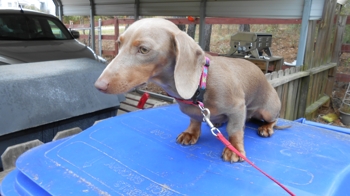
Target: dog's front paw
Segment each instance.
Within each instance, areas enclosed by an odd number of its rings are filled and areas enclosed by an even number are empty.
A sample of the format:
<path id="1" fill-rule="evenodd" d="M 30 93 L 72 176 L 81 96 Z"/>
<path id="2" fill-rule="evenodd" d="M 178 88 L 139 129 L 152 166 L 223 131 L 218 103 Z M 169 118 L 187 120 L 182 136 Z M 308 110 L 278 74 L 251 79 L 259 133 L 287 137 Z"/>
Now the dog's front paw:
<path id="1" fill-rule="evenodd" d="M 258 134 L 262 137 L 269 137 L 273 135 L 274 131 L 272 126 L 268 124 L 266 125 L 264 125 L 258 128 Z"/>
<path id="2" fill-rule="evenodd" d="M 195 144 L 198 140 L 199 136 L 199 134 L 195 134 L 187 132 L 182 132 L 177 138 L 177 143 L 184 145 L 191 145 Z"/>
<path id="3" fill-rule="evenodd" d="M 232 162 L 230 163 L 238 162 L 242 162 L 245 160 L 239 156 L 235 153 L 230 150 L 229 148 L 225 147 L 225 148 L 222 153 L 222 159 L 225 161 Z M 236 149 L 245 157 L 246 155 L 244 150 L 240 150 Z"/>

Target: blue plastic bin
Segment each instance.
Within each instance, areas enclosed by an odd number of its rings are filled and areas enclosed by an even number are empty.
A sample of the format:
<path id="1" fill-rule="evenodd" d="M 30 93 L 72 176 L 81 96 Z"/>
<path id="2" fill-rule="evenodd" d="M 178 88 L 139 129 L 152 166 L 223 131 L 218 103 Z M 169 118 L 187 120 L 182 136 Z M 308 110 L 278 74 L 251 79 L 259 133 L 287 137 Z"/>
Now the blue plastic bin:
<path id="1" fill-rule="evenodd" d="M 284 190 L 245 162 L 231 164 L 220 159 L 224 145 L 212 135 L 207 125 L 203 122 L 202 129 L 202 134 L 197 144 L 190 146 L 182 146 L 175 142 L 177 135 L 188 126 L 189 118 L 180 112 L 177 105 L 170 106 L 129 113 L 103 121 L 79 134 L 70 138 L 46 144 L 31 150 L 22 155 L 17 161 L 16 169 L 4 178 L 0 191 L 3 196 L 24 195 L 154 195 L 288 195 Z M 262 138 L 257 135 L 257 125 L 248 122 L 245 128 L 245 146 L 247 157 L 259 167 L 279 181 L 297 195 L 350 195 L 350 135 L 286 120 L 280 119 L 278 125 L 292 124 L 291 128 L 278 131 L 270 138 Z M 223 126 L 219 129 L 227 136 Z"/>

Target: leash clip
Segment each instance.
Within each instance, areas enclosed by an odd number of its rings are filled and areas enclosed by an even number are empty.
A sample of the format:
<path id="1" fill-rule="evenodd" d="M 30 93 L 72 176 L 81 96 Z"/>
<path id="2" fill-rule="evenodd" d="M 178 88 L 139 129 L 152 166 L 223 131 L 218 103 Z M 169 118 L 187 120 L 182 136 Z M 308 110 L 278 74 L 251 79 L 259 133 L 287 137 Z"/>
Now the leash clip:
<path id="1" fill-rule="evenodd" d="M 214 136 L 217 136 L 217 134 L 221 133 L 219 129 L 215 127 L 211 121 L 210 120 L 210 112 L 208 108 L 204 108 L 203 104 L 200 102 L 199 104 L 198 102 L 198 107 L 199 107 L 203 116 L 203 121 L 207 123 L 210 128 L 211 131 Z"/>

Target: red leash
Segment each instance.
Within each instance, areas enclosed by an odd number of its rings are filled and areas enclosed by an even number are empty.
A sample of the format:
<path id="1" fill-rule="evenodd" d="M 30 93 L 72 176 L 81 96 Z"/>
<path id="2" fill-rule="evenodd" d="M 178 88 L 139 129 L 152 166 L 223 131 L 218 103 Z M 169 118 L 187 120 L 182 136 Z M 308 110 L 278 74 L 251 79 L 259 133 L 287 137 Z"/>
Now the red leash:
<path id="1" fill-rule="evenodd" d="M 216 137 L 228 148 L 235 153 L 240 157 L 242 158 L 252 166 L 263 174 L 277 184 L 292 196 L 295 196 L 295 194 L 293 193 L 282 184 L 275 179 L 259 168 L 253 163 L 239 152 L 238 150 L 234 148 L 228 140 L 220 133 L 220 132 L 216 134 Z"/>
<path id="2" fill-rule="evenodd" d="M 293 193 L 283 185 L 265 172 L 252 163 L 251 161 L 244 156 L 236 149 L 232 145 L 221 133 L 220 130 L 215 127 L 210 120 L 210 113 L 209 109 L 203 107 L 203 103 L 197 103 L 197 105 L 200 109 L 203 116 L 203 121 L 207 122 L 207 123 L 209 126 L 213 135 L 217 137 L 223 144 L 233 152 L 250 164 L 252 166 L 263 174 L 277 184 L 292 196 L 295 196 L 295 194 Z"/>

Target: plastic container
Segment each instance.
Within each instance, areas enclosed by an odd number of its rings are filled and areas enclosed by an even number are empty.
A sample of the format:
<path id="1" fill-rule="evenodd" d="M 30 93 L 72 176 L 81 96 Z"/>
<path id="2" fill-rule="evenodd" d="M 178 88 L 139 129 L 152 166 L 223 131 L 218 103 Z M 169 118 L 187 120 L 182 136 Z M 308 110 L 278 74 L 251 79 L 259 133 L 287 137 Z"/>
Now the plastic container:
<path id="1" fill-rule="evenodd" d="M 197 144 L 189 146 L 182 146 L 175 142 L 178 134 L 188 126 L 189 118 L 180 112 L 177 105 L 133 112 L 103 121 L 86 130 L 72 138 L 46 144 L 31 150 L 22 155 L 17 161 L 16 169 L 3 179 L 1 187 L 2 196 L 23 195 L 231 195 L 288 195 L 284 190 L 245 162 L 232 164 L 224 161 L 220 158 L 224 145 L 212 135 L 207 124 L 202 123 L 202 134 Z M 263 138 L 257 135 L 257 125 L 248 122 L 245 128 L 245 148 L 248 158 L 263 170 L 272 176 L 297 195 L 350 195 L 350 182 L 350 135 L 296 122 L 280 119 L 278 125 L 292 124 L 291 128 L 277 131 L 271 138 Z M 219 129 L 226 135 L 225 125 Z"/>

